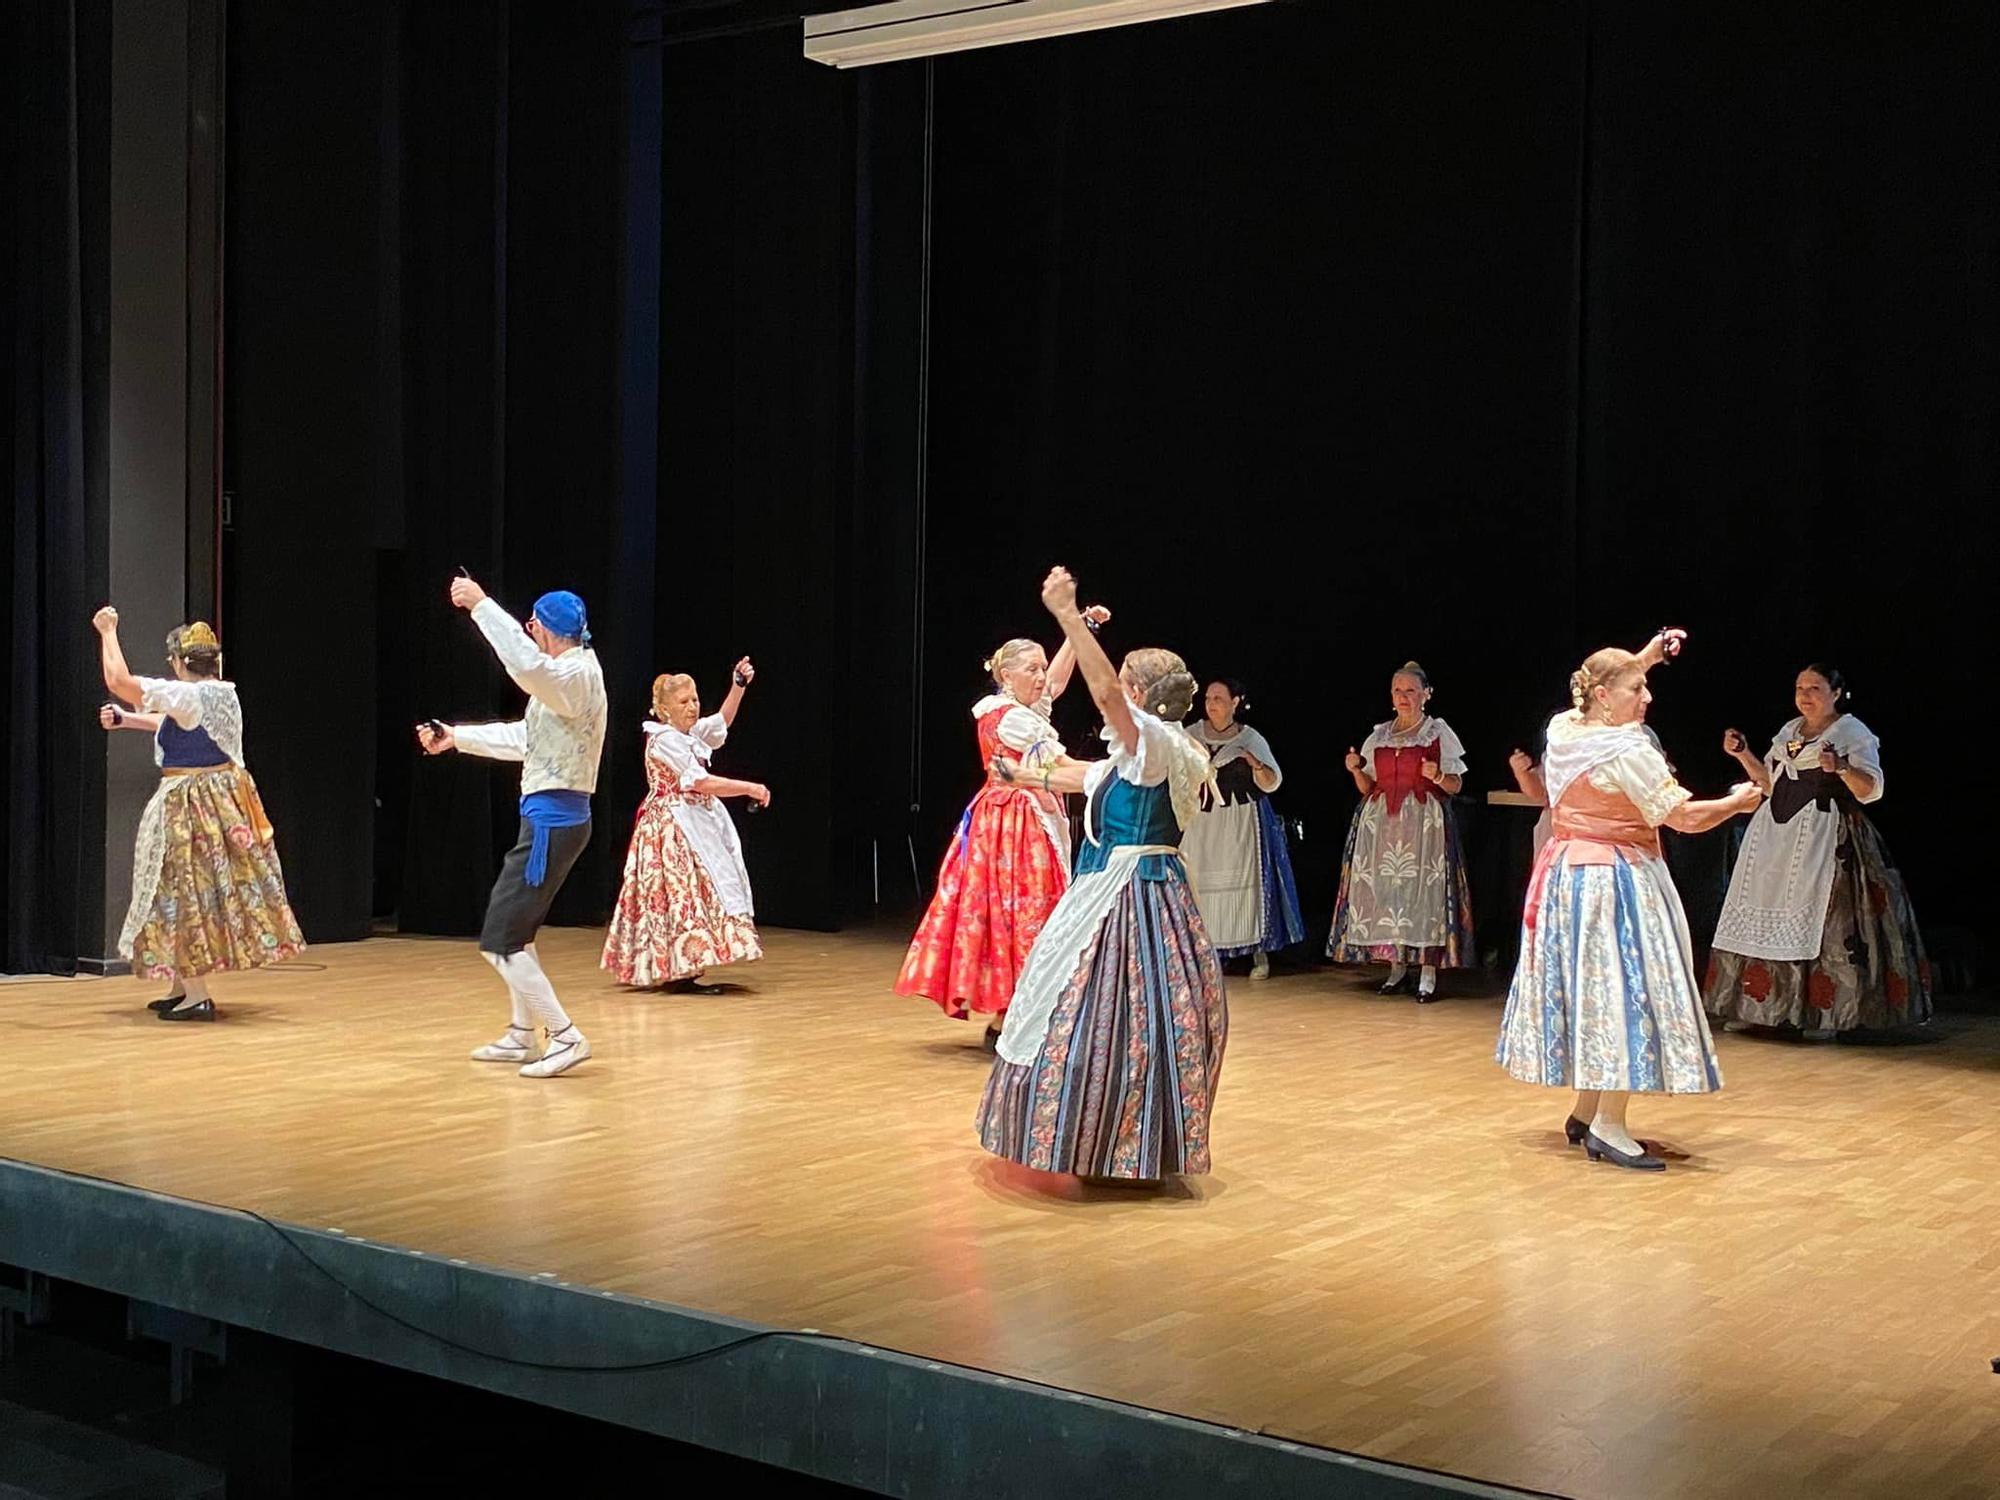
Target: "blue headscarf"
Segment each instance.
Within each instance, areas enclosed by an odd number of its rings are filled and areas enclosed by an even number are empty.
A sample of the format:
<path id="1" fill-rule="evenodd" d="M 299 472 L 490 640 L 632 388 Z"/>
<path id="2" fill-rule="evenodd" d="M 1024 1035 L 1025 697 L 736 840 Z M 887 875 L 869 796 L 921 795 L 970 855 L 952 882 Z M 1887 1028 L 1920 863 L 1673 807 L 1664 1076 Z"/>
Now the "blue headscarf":
<path id="1" fill-rule="evenodd" d="M 584 602 L 574 593 L 564 589 L 544 594 L 534 605 L 533 615 L 547 629 L 556 635 L 577 640 L 588 647 L 590 639 Z"/>

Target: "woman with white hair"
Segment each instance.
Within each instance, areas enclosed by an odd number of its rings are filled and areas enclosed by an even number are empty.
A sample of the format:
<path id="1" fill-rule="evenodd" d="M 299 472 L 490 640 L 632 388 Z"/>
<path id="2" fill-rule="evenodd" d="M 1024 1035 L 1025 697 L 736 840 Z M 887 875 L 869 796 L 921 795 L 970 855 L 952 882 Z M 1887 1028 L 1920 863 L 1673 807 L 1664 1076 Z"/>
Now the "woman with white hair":
<path id="1" fill-rule="evenodd" d="M 985 782 L 964 813 L 942 863 L 935 894 L 909 948 L 895 987 L 896 994 L 928 998 L 954 1019 L 985 1016 L 989 1043 L 997 1035 L 1018 976 L 1047 916 L 1068 886 L 1069 830 L 1061 798 L 1030 776 L 1016 783 L 1003 779 L 995 768 L 1004 764 L 1035 773 L 1064 759 L 1064 748 L 1049 719 L 1054 703 L 1066 689 L 1075 667 L 1075 649 L 1066 641 L 1051 661 L 1038 642 L 1019 637 L 1002 644 L 984 664 L 995 689 L 971 707 Z M 1110 610 L 1095 605 L 1082 613 L 1092 627 L 1110 620 Z"/>

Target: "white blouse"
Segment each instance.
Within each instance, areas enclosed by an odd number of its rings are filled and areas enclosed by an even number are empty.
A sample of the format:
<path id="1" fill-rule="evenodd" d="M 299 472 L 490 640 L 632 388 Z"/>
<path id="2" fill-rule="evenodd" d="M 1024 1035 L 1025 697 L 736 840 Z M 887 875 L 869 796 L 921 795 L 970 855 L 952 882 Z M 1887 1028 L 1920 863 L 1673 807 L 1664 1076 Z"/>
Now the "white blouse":
<path id="1" fill-rule="evenodd" d="M 595 791 L 606 728 L 607 703 L 601 666 L 594 650 L 580 646 L 553 658 L 542 652 L 503 608 L 489 598 L 476 605 L 471 615 L 510 677 L 531 697 L 523 721 L 453 726 L 452 733 L 461 752 L 522 763 L 522 795 L 549 790 Z"/>
<path id="2" fill-rule="evenodd" d="M 971 710 L 975 722 L 1004 706 L 1007 710 L 997 726 L 997 736 L 1001 743 L 1016 752 L 1026 762 L 1037 765 L 1054 761 L 1067 753 L 1050 720 L 1054 701 L 1046 696 L 1035 705 L 1023 705 L 1009 695 L 993 694 L 979 700 Z"/>
<path id="3" fill-rule="evenodd" d="M 1410 730 L 1398 730 L 1394 719 L 1376 725 L 1360 747 L 1359 754 L 1369 760 L 1376 748 L 1407 748 L 1437 744 L 1440 775 L 1465 775 L 1468 767 L 1462 742 L 1443 719 L 1427 715 Z"/>
<path id="4" fill-rule="evenodd" d="M 1804 742 L 1796 758 L 1788 753 L 1789 744 L 1804 739 L 1803 717 L 1794 717 L 1777 732 L 1765 759 L 1766 767 L 1773 777 L 1789 776 L 1795 779 L 1799 771 L 1819 768 L 1821 749 L 1832 748 L 1857 770 L 1871 777 L 1873 785 L 1868 795 L 1856 798 L 1860 803 L 1873 803 L 1881 798 L 1884 788 L 1879 739 L 1866 725 L 1850 714 L 1843 714 L 1816 738 Z"/>
<path id="5" fill-rule="evenodd" d="M 647 757 L 673 770 L 682 790 L 689 791 L 710 774 L 709 765 L 714 753 L 726 743 L 730 728 L 722 715 L 718 713 L 697 720 L 687 732 L 650 719 L 642 726 L 647 736 Z"/>
<path id="6" fill-rule="evenodd" d="M 1554 805 L 1580 775 L 1600 791 L 1628 798 L 1651 827 L 1661 826 L 1692 794 L 1677 782 L 1658 743 L 1644 726 L 1637 723 L 1613 726 L 1589 720 L 1575 710 L 1559 713 L 1549 723 L 1542 772 L 1550 804 Z"/>

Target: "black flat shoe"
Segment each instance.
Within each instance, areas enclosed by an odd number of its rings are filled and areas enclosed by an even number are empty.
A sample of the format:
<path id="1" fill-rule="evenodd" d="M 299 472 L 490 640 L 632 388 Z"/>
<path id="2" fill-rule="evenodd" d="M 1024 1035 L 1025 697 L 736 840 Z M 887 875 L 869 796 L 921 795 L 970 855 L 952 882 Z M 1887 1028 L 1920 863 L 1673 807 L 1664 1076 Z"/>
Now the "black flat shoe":
<path id="1" fill-rule="evenodd" d="M 177 1006 L 185 999 L 185 995 L 176 995 L 156 999 L 147 1003 L 147 1009 L 157 1014 L 163 1014 Z"/>
<path id="2" fill-rule="evenodd" d="M 716 984 L 709 984 L 697 979 L 687 979 L 672 982 L 666 987 L 668 992 L 706 996 L 719 996 L 726 992 L 724 987 Z"/>
<path id="3" fill-rule="evenodd" d="M 191 1006 L 185 1006 L 181 1008 L 161 1010 L 158 1014 L 160 1020 L 170 1022 L 212 1022 L 216 1020 L 216 1013 L 212 999 L 204 999 Z"/>
<path id="4" fill-rule="evenodd" d="M 1587 1132 L 1584 1141 L 1587 1158 L 1591 1161 L 1606 1161 L 1623 1168 L 1646 1171 L 1664 1171 L 1666 1164 L 1660 1158 L 1647 1154 L 1643 1150 L 1637 1153 L 1626 1153 L 1604 1142 L 1593 1133 Z"/>
<path id="5" fill-rule="evenodd" d="M 1566 1118 L 1564 1132 L 1569 1145 L 1581 1145 L 1589 1131 L 1589 1123 L 1572 1115 Z"/>
<path id="6" fill-rule="evenodd" d="M 1382 995 L 1393 995 L 1403 993 L 1412 993 L 1414 989 L 1414 981 L 1411 974 L 1407 973 L 1396 980 L 1385 981 L 1378 989 L 1378 993 Z"/>

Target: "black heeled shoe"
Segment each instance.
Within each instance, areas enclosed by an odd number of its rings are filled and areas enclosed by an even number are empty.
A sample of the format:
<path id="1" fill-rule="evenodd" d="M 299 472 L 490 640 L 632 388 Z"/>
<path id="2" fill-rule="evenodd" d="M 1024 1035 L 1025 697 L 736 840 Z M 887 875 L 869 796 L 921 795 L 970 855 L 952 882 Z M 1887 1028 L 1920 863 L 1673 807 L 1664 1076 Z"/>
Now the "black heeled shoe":
<path id="1" fill-rule="evenodd" d="M 216 1012 L 212 999 L 204 999 L 193 1005 L 175 1009 L 171 1008 L 157 1012 L 159 1019 L 168 1022 L 212 1022 L 216 1020 Z"/>
<path id="2" fill-rule="evenodd" d="M 1572 1115 L 1566 1118 L 1564 1131 L 1568 1144 L 1573 1146 L 1582 1144 L 1589 1131 L 1589 1123 Z"/>
<path id="3" fill-rule="evenodd" d="M 1378 993 L 1385 996 L 1390 995 L 1414 993 L 1414 979 L 1411 972 L 1406 971 L 1402 976 L 1392 980 L 1386 980 L 1378 989 Z"/>
<path id="4" fill-rule="evenodd" d="M 1584 1145 L 1589 1161 L 1607 1161 L 1622 1168 L 1645 1171 L 1664 1171 L 1666 1166 L 1664 1161 L 1643 1151 L 1636 1153 L 1626 1153 L 1604 1142 L 1591 1131 L 1585 1135 Z"/>
<path id="5" fill-rule="evenodd" d="M 181 994 L 157 998 L 147 1003 L 146 1008 L 156 1014 L 163 1014 L 177 1006 L 185 999 L 185 994 Z"/>

